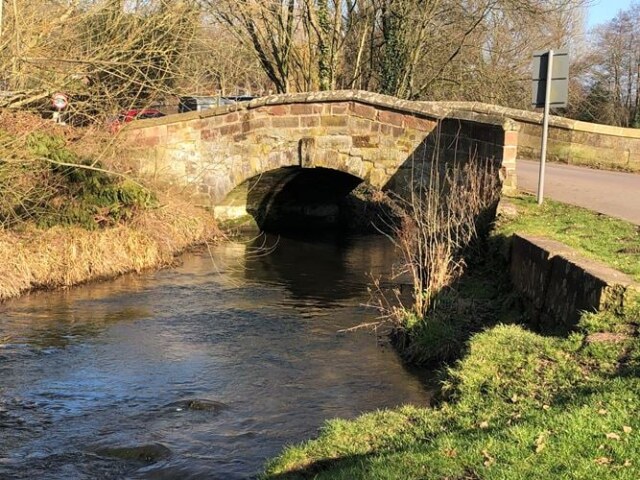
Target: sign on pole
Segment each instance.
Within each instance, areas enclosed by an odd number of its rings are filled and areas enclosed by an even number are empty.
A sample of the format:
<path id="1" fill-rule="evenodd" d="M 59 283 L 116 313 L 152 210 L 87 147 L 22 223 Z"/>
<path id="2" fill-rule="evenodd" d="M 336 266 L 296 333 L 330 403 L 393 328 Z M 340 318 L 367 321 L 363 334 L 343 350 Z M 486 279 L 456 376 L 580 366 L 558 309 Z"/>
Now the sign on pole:
<path id="1" fill-rule="evenodd" d="M 51 100 L 52 105 L 57 111 L 53 113 L 53 118 L 55 121 L 55 123 L 63 123 L 61 120 L 61 111 L 68 106 L 68 97 L 64 94 L 59 92 L 52 95 Z"/>
<path id="2" fill-rule="evenodd" d="M 544 187 L 546 156 L 548 140 L 548 128 L 550 111 L 551 107 L 567 107 L 568 99 L 569 65 L 569 54 L 567 49 L 561 49 L 556 51 L 552 50 L 541 52 L 535 52 L 533 56 L 532 75 L 532 106 L 544 108 L 540 165 L 538 183 L 537 202 L 541 206 L 544 196 Z"/>
<path id="3" fill-rule="evenodd" d="M 65 108 L 68 104 L 68 98 L 65 94 L 61 93 L 56 93 L 52 95 L 52 106 L 58 110 L 60 111 L 61 110 Z"/>
<path id="4" fill-rule="evenodd" d="M 562 108 L 567 106 L 568 102 L 569 68 L 569 54 L 568 49 L 558 49 L 560 50 L 546 51 L 538 51 L 533 53 L 532 80 L 532 104 L 537 108 L 542 108 L 545 106 L 547 78 L 551 78 L 551 95 L 549 101 L 550 108 Z M 551 74 L 549 74 L 549 62 L 551 58 Z"/>

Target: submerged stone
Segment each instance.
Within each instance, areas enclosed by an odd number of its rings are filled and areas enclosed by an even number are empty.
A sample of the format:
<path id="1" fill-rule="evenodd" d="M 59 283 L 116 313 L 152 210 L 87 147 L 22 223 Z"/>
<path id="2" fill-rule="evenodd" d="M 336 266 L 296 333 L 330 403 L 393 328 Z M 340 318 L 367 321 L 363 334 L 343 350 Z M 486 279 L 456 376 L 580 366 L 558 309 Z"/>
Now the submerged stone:
<path id="1" fill-rule="evenodd" d="M 171 450 L 162 444 L 155 443 L 146 445 L 115 447 L 107 447 L 97 450 L 96 454 L 103 456 L 117 458 L 125 460 L 130 460 L 141 461 L 149 463 L 153 463 L 171 456 Z"/>
<path id="2" fill-rule="evenodd" d="M 212 400 L 204 399 L 187 399 L 168 404 L 167 407 L 173 410 L 178 411 L 184 410 L 199 411 L 218 413 L 228 408 L 226 404 Z"/>

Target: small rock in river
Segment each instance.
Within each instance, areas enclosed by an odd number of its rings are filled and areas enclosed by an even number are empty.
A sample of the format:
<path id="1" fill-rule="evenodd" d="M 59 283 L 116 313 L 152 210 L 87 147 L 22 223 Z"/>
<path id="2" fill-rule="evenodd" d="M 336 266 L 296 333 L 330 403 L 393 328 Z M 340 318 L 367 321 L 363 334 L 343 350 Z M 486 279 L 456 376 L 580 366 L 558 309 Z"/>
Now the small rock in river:
<path id="1" fill-rule="evenodd" d="M 171 450 L 162 444 L 155 443 L 145 445 L 135 446 L 113 447 L 107 447 L 99 449 L 96 452 L 98 455 L 126 460 L 145 461 L 143 462 L 153 463 L 171 456 Z"/>
<path id="2" fill-rule="evenodd" d="M 189 399 L 187 400 L 183 400 L 172 403 L 166 406 L 176 411 L 188 410 L 195 411 L 201 411 L 214 413 L 218 413 L 229 407 L 224 403 L 206 399 Z"/>

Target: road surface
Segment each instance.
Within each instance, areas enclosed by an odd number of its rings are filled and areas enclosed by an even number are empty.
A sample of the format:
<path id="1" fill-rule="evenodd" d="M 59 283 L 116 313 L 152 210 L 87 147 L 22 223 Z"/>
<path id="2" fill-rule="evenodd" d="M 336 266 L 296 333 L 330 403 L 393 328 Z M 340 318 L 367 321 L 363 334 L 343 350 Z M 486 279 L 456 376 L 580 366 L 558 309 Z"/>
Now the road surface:
<path id="1" fill-rule="evenodd" d="M 640 225 L 640 174 L 606 171 L 553 163 L 546 163 L 546 179 L 544 191 L 545 197 L 559 201 L 583 207 L 608 215 L 624 219 Z M 535 193 L 537 189 L 539 162 L 526 160 L 517 160 L 517 176 L 518 188 L 528 192 Z"/>

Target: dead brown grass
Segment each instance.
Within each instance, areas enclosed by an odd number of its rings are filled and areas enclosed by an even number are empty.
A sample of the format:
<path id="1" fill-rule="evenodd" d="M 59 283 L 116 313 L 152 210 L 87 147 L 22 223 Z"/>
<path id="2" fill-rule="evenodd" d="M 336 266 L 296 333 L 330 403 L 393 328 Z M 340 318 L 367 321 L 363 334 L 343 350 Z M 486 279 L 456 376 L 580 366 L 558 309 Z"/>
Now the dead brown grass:
<path id="1" fill-rule="evenodd" d="M 217 238 L 220 234 L 210 213 L 176 200 L 166 200 L 162 207 L 141 213 L 133 222 L 108 229 L 90 231 L 77 227 L 56 227 L 45 230 L 28 227 L 21 231 L 0 230 L 0 301 L 18 296 L 30 290 L 65 287 L 89 281 L 114 277 L 129 272 L 139 272 L 145 269 L 162 267 L 171 264 L 176 254 L 193 245 Z"/>

